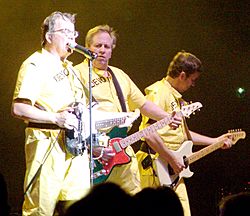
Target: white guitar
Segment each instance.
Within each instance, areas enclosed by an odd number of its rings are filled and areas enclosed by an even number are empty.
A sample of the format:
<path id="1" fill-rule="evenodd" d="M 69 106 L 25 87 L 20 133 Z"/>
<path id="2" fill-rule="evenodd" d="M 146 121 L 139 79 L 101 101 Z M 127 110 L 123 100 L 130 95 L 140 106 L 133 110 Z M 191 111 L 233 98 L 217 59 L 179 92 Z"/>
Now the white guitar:
<path id="1" fill-rule="evenodd" d="M 70 106 L 75 109 L 72 113 L 75 115 L 78 120 L 78 124 L 77 128 L 73 128 L 72 130 L 65 129 L 65 138 L 66 150 L 74 156 L 82 155 L 87 146 L 90 142 L 90 123 L 89 125 L 90 120 L 89 109 L 85 107 L 81 102 L 75 102 Z M 98 132 L 100 129 L 112 127 L 116 126 L 121 127 L 127 127 L 135 121 L 139 117 L 139 113 L 134 112 L 122 112 L 118 113 L 110 112 L 106 112 L 97 110 L 97 107 L 93 108 L 92 124 L 92 128 L 93 140 L 99 143 L 99 140 L 103 139 L 103 134 Z"/>
<path id="2" fill-rule="evenodd" d="M 187 167 L 178 174 L 175 174 L 169 164 L 166 162 L 160 157 L 156 158 L 155 161 L 157 175 L 159 179 L 161 185 L 165 185 L 170 187 L 174 187 L 178 184 L 179 180 L 183 177 L 188 178 L 192 176 L 193 172 L 190 171 L 189 166 L 192 163 L 196 161 L 214 151 L 220 148 L 224 145 L 224 142 L 222 141 L 217 142 L 207 146 L 200 150 L 196 152 L 192 153 L 192 148 L 193 144 L 192 141 L 185 141 L 177 151 L 173 151 L 174 154 L 179 157 L 182 157 Z M 232 135 L 232 143 L 235 144 L 239 139 L 243 139 L 246 137 L 246 133 L 243 131 L 238 130 L 234 131 L 228 131 L 233 134 Z"/>

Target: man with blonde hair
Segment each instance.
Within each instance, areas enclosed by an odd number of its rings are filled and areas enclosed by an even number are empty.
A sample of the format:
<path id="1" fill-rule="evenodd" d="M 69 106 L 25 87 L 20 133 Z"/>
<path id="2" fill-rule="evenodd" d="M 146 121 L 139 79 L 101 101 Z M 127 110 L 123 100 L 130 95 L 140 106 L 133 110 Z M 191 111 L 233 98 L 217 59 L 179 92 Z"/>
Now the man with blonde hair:
<path id="1" fill-rule="evenodd" d="M 100 108 L 99 109 L 103 111 L 112 112 L 132 111 L 139 109 L 141 113 L 155 120 L 159 120 L 170 115 L 150 101 L 145 99 L 144 95 L 126 73 L 119 68 L 109 65 L 109 61 L 111 58 L 113 49 L 116 47 L 117 35 L 113 28 L 108 25 L 99 25 L 89 30 L 86 36 L 85 43 L 86 47 L 99 56 L 93 60 L 92 80 L 89 82 L 89 59 L 86 58 L 83 62 L 74 67 L 78 71 L 82 81 L 88 87 L 91 82 L 92 92 L 93 96 L 98 103 Z M 129 193 L 134 194 L 141 190 L 138 166 L 135 154 L 131 146 L 125 148 L 126 154 L 130 156 L 130 160 L 128 163 L 113 167 L 111 172 L 107 179 L 109 181 L 119 185 Z M 111 160 L 115 155 L 113 149 L 108 145 L 104 150 L 102 157 L 104 164 L 106 160 Z M 116 131 L 107 129 L 105 132 L 114 136 L 110 138 L 120 137 L 121 133 Z M 178 127 L 180 119 L 175 116 L 170 124 L 174 128 Z M 165 152 L 164 147 L 160 142 L 159 147 L 159 151 L 162 151 L 162 155 L 168 156 L 168 152 Z M 94 148 L 94 155 L 99 156 L 100 154 L 101 148 Z M 117 83 L 120 88 L 120 91 L 116 89 Z"/>

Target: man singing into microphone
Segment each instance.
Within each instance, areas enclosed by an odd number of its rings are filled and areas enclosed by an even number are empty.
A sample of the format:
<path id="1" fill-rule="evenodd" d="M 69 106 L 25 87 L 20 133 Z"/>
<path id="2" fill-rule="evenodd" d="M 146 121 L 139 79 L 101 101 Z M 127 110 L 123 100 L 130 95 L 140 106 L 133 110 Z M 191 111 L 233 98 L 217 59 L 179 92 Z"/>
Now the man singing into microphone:
<path id="1" fill-rule="evenodd" d="M 75 14 L 64 13 L 60 12 L 54 12 L 44 20 L 41 27 L 42 32 L 42 49 L 34 53 L 24 61 L 19 71 L 13 98 L 12 109 L 12 114 L 28 123 L 25 132 L 25 145 L 26 171 L 24 185 L 25 193 L 22 214 L 24 216 L 30 215 L 53 216 L 55 210 L 57 201 L 65 203 L 78 200 L 84 196 L 88 191 L 90 187 L 90 181 L 89 162 L 87 153 L 85 150 L 82 155 L 74 156 L 67 152 L 65 147 L 64 130 L 71 129 L 77 125 L 77 119 L 75 115 L 71 113 L 72 108 L 68 106 L 74 102 L 79 102 L 86 106 L 86 99 L 82 85 L 79 80 L 75 77 L 75 73 L 71 62 L 65 59 L 72 53 L 67 44 L 74 43 L 78 34 L 75 30 Z"/>

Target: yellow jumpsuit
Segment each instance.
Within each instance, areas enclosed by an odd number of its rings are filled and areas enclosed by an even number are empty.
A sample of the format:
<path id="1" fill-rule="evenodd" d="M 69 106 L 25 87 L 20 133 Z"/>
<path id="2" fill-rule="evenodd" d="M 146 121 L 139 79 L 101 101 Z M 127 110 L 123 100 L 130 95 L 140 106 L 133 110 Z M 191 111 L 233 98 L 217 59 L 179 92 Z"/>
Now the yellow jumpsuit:
<path id="1" fill-rule="evenodd" d="M 100 108 L 98 109 L 102 111 L 113 112 L 122 112 L 121 107 L 111 75 L 107 71 L 99 70 L 93 67 L 92 80 L 91 84 L 93 97 L 98 101 Z M 141 190 L 140 183 L 140 177 L 138 169 L 138 165 L 135 154 L 131 146 L 126 147 L 126 152 L 131 158 L 131 162 L 123 165 L 115 166 L 107 180 L 116 183 L 129 193 L 134 194 Z M 119 69 L 115 67 L 109 66 L 112 70 L 116 77 L 119 83 L 123 93 L 128 113 L 129 112 L 141 107 L 146 101 L 146 100 L 143 94 L 129 77 L 129 76 Z M 89 70 L 87 60 L 75 66 L 75 69 L 78 70 L 81 76 L 82 80 L 87 87 L 89 86 Z"/>
<path id="2" fill-rule="evenodd" d="M 167 112 L 170 113 L 174 111 L 180 111 L 181 106 L 184 102 L 182 99 L 182 95 L 173 88 L 171 86 L 165 78 L 160 81 L 156 82 L 145 89 L 146 97 L 149 101 L 150 100 L 159 106 Z M 167 126 L 162 129 L 158 130 L 158 133 L 161 137 L 166 145 L 167 145 L 169 149 L 173 150 L 177 150 L 181 145 L 187 138 L 187 134 L 186 127 L 182 121 L 182 125 L 178 128 L 174 130 Z M 140 172 L 141 180 L 141 188 L 160 186 L 159 180 L 154 173 L 156 171 L 151 167 L 144 169 L 143 168 L 141 163 L 148 154 L 146 152 L 139 150 L 136 154 L 138 160 L 138 164 Z M 188 197 L 185 185 L 183 179 L 181 179 L 179 184 L 175 189 L 182 203 L 184 210 L 185 216 L 191 216 Z M 148 126 L 148 118 L 142 115 L 142 121 L 140 127 L 140 131 Z M 155 165 L 155 164 L 153 159 L 153 166 L 155 170 Z M 150 155 L 154 158 L 156 156 Z"/>
<path id="3" fill-rule="evenodd" d="M 49 216 L 53 215 L 57 201 L 73 201 L 78 200 L 84 196 L 88 191 L 90 187 L 89 159 L 86 151 L 81 156 L 71 156 L 65 149 L 64 134 L 62 130 L 58 129 L 43 129 L 31 127 L 27 127 L 25 131 L 25 147 L 26 171 L 24 185 L 24 190 L 26 190 L 29 184 L 43 162 L 43 166 L 24 197 L 23 210 L 23 215 L 40 215 Z M 21 99 L 27 101 L 33 106 L 37 105 L 50 112 L 56 112 L 68 106 L 73 102 L 80 102 L 86 105 L 86 98 L 79 80 L 74 77 L 72 73 L 73 68 L 71 62 L 68 61 L 62 62 L 45 50 L 43 49 L 34 53 L 24 61 L 19 71 L 13 98 L 14 101 Z"/>

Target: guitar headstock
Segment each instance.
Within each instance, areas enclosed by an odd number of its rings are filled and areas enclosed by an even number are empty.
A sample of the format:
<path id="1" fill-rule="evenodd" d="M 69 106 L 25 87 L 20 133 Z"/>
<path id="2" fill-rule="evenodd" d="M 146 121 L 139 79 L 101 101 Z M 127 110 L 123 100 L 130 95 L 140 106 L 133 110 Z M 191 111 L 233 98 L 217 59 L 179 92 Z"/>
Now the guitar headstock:
<path id="1" fill-rule="evenodd" d="M 202 106 L 203 105 L 199 102 L 194 102 L 196 103 L 192 103 L 188 105 L 182 106 L 181 111 L 181 112 L 184 117 L 188 117 L 193 113 L 196 111 L 199 111 Z"/>
<path id="2" fill-rule="evenodd" d="M 234 129 L 232 130 L 228 130 L 228 134 L 229 132 L 232 136 L 232 144 L 234 144 L 240 139 L 245 139 L 246 135 L 246 132 L 241 130 L 242 129 Z"/>

